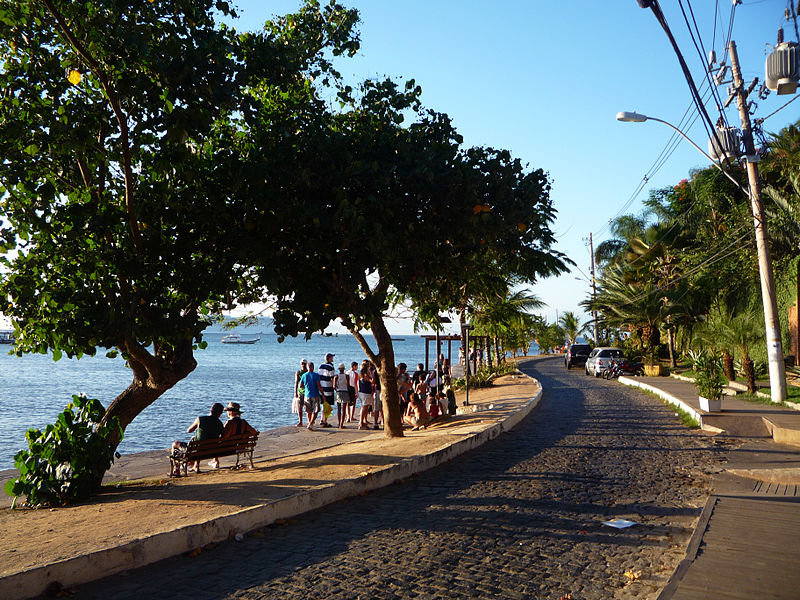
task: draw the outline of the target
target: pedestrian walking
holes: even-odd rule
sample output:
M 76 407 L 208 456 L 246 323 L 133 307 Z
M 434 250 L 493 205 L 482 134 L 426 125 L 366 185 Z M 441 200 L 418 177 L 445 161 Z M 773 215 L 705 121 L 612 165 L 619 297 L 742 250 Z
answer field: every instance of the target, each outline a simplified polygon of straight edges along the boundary
M 336 400 L 338 423 L 339 429 L 344 429 L 346 420 L 350 397 L 348 390 L 348 376 L 345 370 L 346 366 L 343 362 L 338 365 L 339 372 L 334 377 L 334 387 Z
M 320 380 L 320 375 L 314 371 L 315 366 L 313 362 L 307 362 L 307 372 L 302 375 L 301 379 L 305 392 L 305 408 L 308 420 L 307 430 L 313 431 L 313 426 L 320 408 L 322 392 L 322 388 Z
M 368 414 L 372 410 L 374 389 L 373 384 L 368 367 L 362 367 L 359 374 L 358 389 L 358 395 L 361 402 L 361 408 L 359 429 L 369 429 L 367 421 Z
M 357 396 L 357 389 L 359 376 L 358 371 L 358 363 L 354 360 L 351 364 L 351 367 L 347 374 L 348 376 L 348 392 L 350 396 L 350 400 L 348 408 L 348 422 L 355 422 L 355 412 Z
M 294 396 L 296 403 L 293 399 L 293 412 L 297 412 L 299 421 L 295 426 L 302 427 L 303 425 L 304 398 L 305 397 L 303 384 L 301 382 L 302 375 L 307 371 L 308 360 L 302 358 L 300 365 L 300 369 L 296 371 L 294 385 Z
M 325 356 L 325 362 L 319 366 L 319 373 L 322 390 L 322 417 L 320 423 L 322 427 L 333 427 L 328 422 L 328 418 L 332 413 L 334 401 L 334 395 L 333 380 L 335 373 L 335 368 L 333 364 L 333 359 L 336 355 L 328 352 Z

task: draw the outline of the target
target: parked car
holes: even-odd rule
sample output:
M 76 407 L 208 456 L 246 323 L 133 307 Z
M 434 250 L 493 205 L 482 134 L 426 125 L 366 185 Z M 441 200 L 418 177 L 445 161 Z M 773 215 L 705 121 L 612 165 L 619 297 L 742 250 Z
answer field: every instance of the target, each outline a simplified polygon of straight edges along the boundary
M 564 355 L 565 366 L 568 370 L 574 366 L 584 366 L 591 351 L 589 344 L 577 343 L 572 343 L 567 349 Z
M 611 360 L 618 360 L 624 358 L 624 352 L 621 348 L 607 347 L 597 347 L 590 352 L 585 364 L 585 371 L 586 375 L 593 375 L 598 378 L 604 369 L 609 365 Z

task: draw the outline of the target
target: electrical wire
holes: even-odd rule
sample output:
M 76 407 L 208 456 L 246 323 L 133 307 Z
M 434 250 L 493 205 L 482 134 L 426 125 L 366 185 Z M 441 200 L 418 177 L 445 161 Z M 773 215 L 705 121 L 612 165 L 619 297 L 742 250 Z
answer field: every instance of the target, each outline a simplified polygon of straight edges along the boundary
M 703 65 L 704 78 L 709 84 L 712 90 L 712 96 L 716 105 L 718 113 L 720 114 L 726 127 L 728 126 L 727 117 L 723 109 L 722 101 L 711 77 L 710 71 L 707 66 L 706 59 L 707 55 L 691 4 L 690 0 L 686 0 L 687 5 L 692 23 L 690 23 L 682 0 L 677 0 L 691 39 Z
M 628 199 L 612 218 L 607 221 L 594 235 L 598 240 L 610 227 L 612 222 L 629 208 L 650 180 L 662 167 L 676 150 L 682 140 L 681 136 L 677 132 L 673 131 L 665 145 L 633 192 Z M 694 104 L 690 103 L 677 125 L 679 129 L 686 127 L 691 128 L 700 116 L 696 113 L 690 117 L 690 113 Z M 690 118 L 689 122 L 686 118 Z
M 765 117 L 755 120 L 756 123 L 760 125 L 762 123 L 766 120 L 773 116 L 791 103 L 798 99 L 800 96 L 796 95 L 788 101 L 783 105 Z
M 743 234 L 713 255 L 680 276 L 662 285 L 658 286 L 623 303 L 619 306 L 626 306 L 644 299 L 654 294 L 665 290 L 676 283 L 685 279 L 693 275 L 701 270 L 705 267 L 714 264 L 738 251 L 738 247 L 728 251 L 733 246 L 738 244 L 749 236 L 751 232 L 747 225 L 741 225 L 736 231 L 746 228 L 749 229 Z
M 701 115 L 704 127 L 709 138 L 710 138 L 715 128 L 706 110 L 699 92 L 683 55 L 677 43 L 657 0 L 653 0 L 650 5 L 652 11 L 668 38 L 678 59 L 698 111 Z

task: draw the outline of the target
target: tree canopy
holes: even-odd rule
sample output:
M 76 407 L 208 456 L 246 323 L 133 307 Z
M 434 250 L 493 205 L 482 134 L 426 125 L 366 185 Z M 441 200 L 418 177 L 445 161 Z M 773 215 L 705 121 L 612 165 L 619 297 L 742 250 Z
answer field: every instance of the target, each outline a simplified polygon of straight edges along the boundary
M 98 348 L 121 353 L 132 369 L 133 383 L 107 407 L 106 421 L 118 417 L 122 429 L 147 406 L 196 367 L 194 353 L 211 316 L 234 304 L 269 298 L 275 303 L 274 322 L 279 335 L 312 334 L 338 318 L 353 332 L 382 372 L 389 435 L 401 435 L 391 341 L 383 319 L 400 302 L 425 315 L 452 308 L 464 309 L 475 298 L 506 290 L 510 282 L 528 282 L 564 270 L 566 258 L 552 250 L 550 180 L 542 169 L 528 169 L 504 150 L 462 147 L 462 139 L 445 114 L 423 109 L 417 84 L 384 79 L 349 87 L 334 68 L 333 56 L 353 54 L 359 48 L 356 11 L 310 0 L 296 13 L 268 23 L 262 32 L 242 34 L 215 22 L 217 16 L 234 14 L 226 1 L 155 0 L 132 5 L 116 1 L 0 0 L 0 85 L 0 172 L 4 276 L 0 282 L 2 311 L 13 319 L 18 352 L 94 354 Z M 370 349 L 360 331 L 371 329 L 379 348 Z

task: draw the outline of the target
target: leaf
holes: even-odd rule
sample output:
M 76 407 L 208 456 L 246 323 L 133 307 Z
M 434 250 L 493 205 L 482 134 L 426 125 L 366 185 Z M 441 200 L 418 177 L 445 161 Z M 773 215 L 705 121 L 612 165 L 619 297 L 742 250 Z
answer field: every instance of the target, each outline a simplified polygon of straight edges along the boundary
M 61 350 L 56 348 L 52 352 L 53 361 L 59 361 L 62 357 L 62 352 Z
M 82 78 L 81 73 L 76 70 L 70 70 L 68 77 L 68 81 L 73 85 L 77 86 L 81 82 Z

